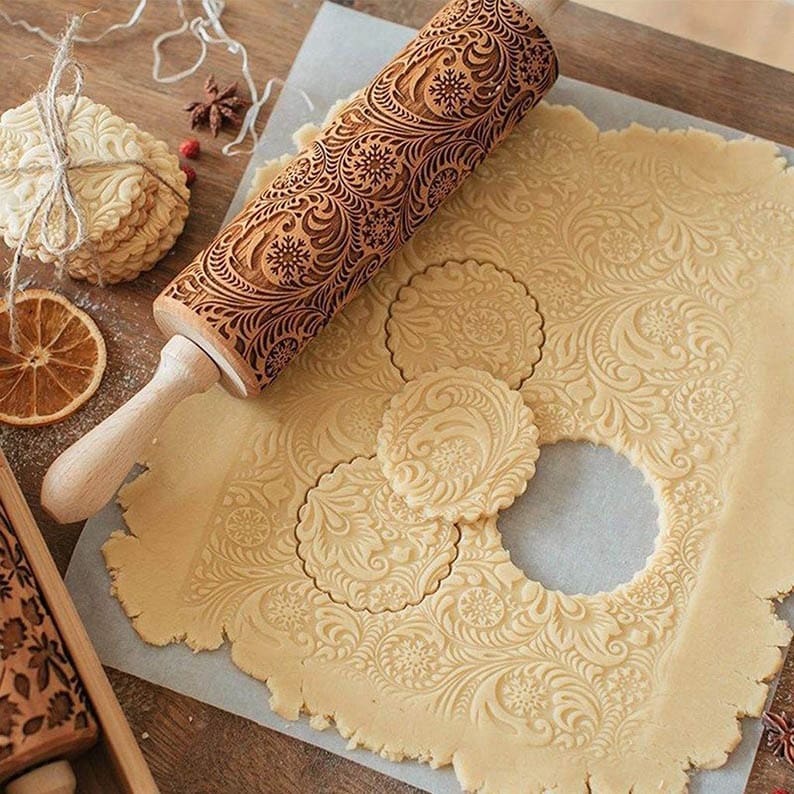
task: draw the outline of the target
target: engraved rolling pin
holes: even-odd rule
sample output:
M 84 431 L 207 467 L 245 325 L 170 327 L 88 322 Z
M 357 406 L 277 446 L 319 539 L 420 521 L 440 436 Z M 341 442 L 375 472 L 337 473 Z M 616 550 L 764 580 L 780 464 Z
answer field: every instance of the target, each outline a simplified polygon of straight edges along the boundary
M 59 522 L 84 519 L 106 504 L 174 405 L 220 380 L 232 394 L 243 397 L 258 394 L 389 259 L 553 85 L 558 73 L 555 51 L 540 26 L 563 0 L 523 0 L 529 11 L 512 0 L 452 0 L 419 33 L 272 183 L 243 209 L 155 300 L 153 317 L 168 340 L 153 379 L 143 390 L 56 460 L 42 483 L 42 504 Z
M 5 490 L 0 497 L 0 657 L 2 668 L 0 679 L 0 784 L 5 784 L 7 794 L 70 794 L 76 789 L 76 780 L 68 760 L 86 750 L 98 739 L 97 723 L 33 569 L 6 506 L 9 491 Z M 7 466 L 0 453 L 0 467 Z

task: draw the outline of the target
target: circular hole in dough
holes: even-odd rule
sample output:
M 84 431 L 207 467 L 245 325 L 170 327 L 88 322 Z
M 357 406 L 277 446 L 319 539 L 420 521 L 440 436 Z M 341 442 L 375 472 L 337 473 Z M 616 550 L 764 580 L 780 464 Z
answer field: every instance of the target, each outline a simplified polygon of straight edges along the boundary
M 541 582 L 545 587 L 571 594 L 610 591 L 622 583 L 630 581 L 635 573 L 644 568 L 658 532 L 658 507 L 651 489 L 646 483 L 642 473 L 623 456 L 606 447 L 582 442 L 563 441 L 543 447 L 537 474 L 523 495 L 508 509 L 499 515 L 497 525 L 514 564 L 523 570 L 530 579 Z

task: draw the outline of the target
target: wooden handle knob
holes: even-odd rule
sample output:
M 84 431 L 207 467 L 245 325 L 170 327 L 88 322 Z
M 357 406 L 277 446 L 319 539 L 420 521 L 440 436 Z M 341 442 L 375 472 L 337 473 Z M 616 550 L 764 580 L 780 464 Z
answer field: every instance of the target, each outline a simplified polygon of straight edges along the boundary
M 66 761 L 57 761 L 37 768 L 15 779 L 6 786 L 6 794 L 74 794 L 76 787 L 76 779 L 70 764 Z
M 124 478 L 135 464 L 165 418 L 178 403 L 187 397 L 204 391 L 220 379 L 219 370 L 201 349 L 183 336 L 173 336 L 161 351 L 160 363 L 150 382 L 129 401 L 58 457 L 48 470 L 43 481 L 41 499 L 43 508 L 61 524 L 82 520 L 94 514 L 110 501 Z

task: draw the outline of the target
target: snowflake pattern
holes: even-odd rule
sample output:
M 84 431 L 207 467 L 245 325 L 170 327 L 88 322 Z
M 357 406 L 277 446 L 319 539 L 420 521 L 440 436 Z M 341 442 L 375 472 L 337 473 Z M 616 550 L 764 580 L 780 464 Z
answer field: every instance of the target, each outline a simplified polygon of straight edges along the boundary
M 225 528 L 229 537 L 240 545 L 248 547 L 257 545 L 263 541 L 268 531 L 268 518 L 260 509 L 249 507 L 239 507 L 232 511 L 226 519 Z
M 492 628 L 500 622 L 505 612 L 504 605 L 498 594 L 484 587 L 474 587 L 465 591 L 459 599 L 458 608 L 463 621 L 476 628 Z
M 273 345 L 268 354 L 265 364 L 265 370 L 268 377 L 274 377 L 286 367 L 295 356 L 298 351 L 298 344 L 297 340 L 288 337 L 280 340 Z
M 533 44 L 522 52 L 518 64 L 519 73 L 522 79 L 529 83 L 537 83 L 548 71 L 550 63 L 550 54 L 546 48 L 536 44 Z
M 429 205 L 434 208 L 443 202 L 455 189 L 458 183 L 458 175 L 452 168 L 446 168 L 441 171 L 434 177 L 429 186 L 427 200 Z
M 680 511 L 691 518 L 698 518 L 716 512 L 720 506 L 720 500 L 713 494 L 702 480 L 690 479 L 679 482 L 672 491 L 672 501 Z
M 435 75 L 428 90 L 436 105 L 441 108 L 448 114 L 455 113 L 461 109 L 468 97 L 472 87 L 464 72 L 450 67 Z
M 629 265 L 637 261 L 643 250 L 642 242 L 633 231 L 623 228 L 609 228 L 600 235 L 598 242 L 599 251 L 605 258 L 618 265 Z
M 541 404 L 534 409 L 535 423 L 539 429 L 541 441 L 545 443 L 563 438 L 572 434 L 575 428 L 574 416 L 564 406 L 556 405 Z
M 625 707 L 632 706 L 642 701 L 646 693 L 648 685 L 647 677 L 638 669 L 634 667 L 623 666 L 615 669 L 606 677 L 606 689 L 613 700 L 618 704 Z
M 627 590 L 627 595 L 631 601 L 645 608 L 650 608 L 657 607 L 663 604 L 667 601 L 669 594 L 669 589 L 664 580 L 659 575 L 646 575 L 640 577 L 637 581 L 631 584 Z
M 732 418 L 734 411 L 734 404 L 729 394 L 716 386 L 705 385 L 693 391 L 688 400 L 688 407 L 692 415 L 705 425 L 714 426 L 724 426 Z
M 445 30 L 458 22 L 466 12 L 468 8 L 468 4 L 467 0 L 453 0 L 442 8 L 437 15 L 432 21 L 433 26 Z
M 684 332 L 684 326 L 680 318 L 672 309 L 659 306 L 652 306 L 644 309 L 639 316 L 639 329 L 642 335 L 650 341 L 668 347 L 679 342 Z
M 534 718 L 539 716 L 546 708 L 548 704 L 548 690 L 541 680 L 535 676 L 523 671 L 514 671 L 506 676 L 500 683 L 498 690 L 498 697 L 505 709 L 512 715 L 522 718 Z
M 297 157 L 275 178 L 272 184 L 275 189 L 280 190 L 291 190 L 303 184 L 309 175 L 311 168 L 310 160 L 306 157 Z
M 374 249 L 381 248 L 387 245 L 394 233 L 395 229 L 395 222 L 392 214 L 387 208 L 378 208 L 368 216 L 363 225 L 362 236 L 367 246 Z
M 377 404 L 361 401 L 347 408 L 340 416 L 340 422 L 345 430 L 354 439 L 365 441 L 374 441 L 379 427 L 382 414 L 382 407 Z
M 581 300 L 581 285 L 571 278 L 561 274 L 548 278 L 544 286 L 543 305 L 558 314 L 566 313 Z
M 379 584 L 372 590 L 371 597 L 371 605 L 374 611 L 397 611 L 404 608 L 411 596 L 407 590 L 395 583 L 387 581 Z
M 492 345 L 502 339 L 506 332 L 505 325 L 498 311 L 489 307 L 479 306 L 471 309 L 465 313 L 462 322 L 462 329 L 464 333 L 470 340 L 483 345 Z
M 436 446 L 430 456 L 430 462 L 435 472 L 442 476 L 449 477 L 461 474 L 470 467 L 470 459 L 473 452 L 471 444 L 468 440 L 459 437 L 451 439 L 446 439 Z
M 397 158 L 392 147 L 381 143 L 371 143 L 354 159 L 354 166 L 372 186 L 379 187 L 387 183 L 396 173 L 398 162 Z
M 389 648 L 385 654 L 384 667 L 392 679 L 402 685 L 413 687 L 430 678 L 437 670 L 439 662 L 440 650 L 437 645 L 428 641 L 421 637 L 410 637 L 401 639 Z
M 308 613 L 305 596 L 285 590 L 280 590 L 270 594 L 267 598 L 265 612 L 267 620 L 277 628 L 286 632 L 293 632 L 305 624 Z
M 275 240 L 268 249 L 266 253 L 266 262 L 270 272 L 277 277 L 280 282 L 290 285 L 294 285 L 298 283 L 301 270 L 310 260 L 309 248 L 306 242 L 288 234 Z

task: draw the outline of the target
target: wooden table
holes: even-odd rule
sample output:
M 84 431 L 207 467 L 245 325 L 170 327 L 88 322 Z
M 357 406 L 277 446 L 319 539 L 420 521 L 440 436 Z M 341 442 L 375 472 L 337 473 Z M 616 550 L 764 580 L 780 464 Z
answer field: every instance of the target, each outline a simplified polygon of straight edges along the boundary
M 548 26 L 559 52 L 563 73 L 794 146 L 794 75 L 568 3 Z M 413 789 L 329 753 L 120 672 L 107 671 L 163 793 L 206 792 L 378 792 L 403 794 Z M 86 308 L 99 324 L 108 344 L 108 370 L 99 395 L 72 418 L 50 429 L 0 429 L 0 441 L 63 572 L 82 526 L 57 527 L 40 509 L 39 492 L 42 475 L 54 457 L 139 389 L 153 371 L 162 342 L 151 319 L 150 304 L 157 293 L 215 233 L 243 171 L 247 158 L 223 158 L 219 148 L 229 138 L 201 134 L 202 150 L 187 226 L 174 251 L 153 271 L 130 284 L 104 290 L 66 281 L 56 287 Z M 150 78 L 151 40 L 164 29 L 177 26 L 173 3 L 152 2 L 138 28 L 115 34 L 99 45 L 78 47 L 77 55 L 87 68 L 86 93 L 176 147 L 188 132 L 183 103 L 200 96 L 204 76 L 212 70 L 222 82 L 239 74 L 234 57 L 214 49 L 202 73 L 177 84 L 159 85 Z M 224 19 L 228 32 L 248 45 L 252 68 L 261 85 L 268 76 L 285 77 L 321 0 L 230 0 Z M 44 41 L 0 22 L 0 66 L 4 75 L 3 107 L 20 104 L 47 80 L 50 52 Z M 339 0 L 346 5 L 414 27 L 421 25 L 442 4 L 441 0 Z M 24 16 L 54 33 L 62 23 L 66 11 L 91 11 L 97 0 L 75 0 L 33 4 L 26 0 L 6 0 L 1 6 L 13 17 Z M 747 791 L 767 794 L 777 785 L 794 791 L 794 770 L 761 749 Z M 80 762 L 83 792 L 114 792 L 100 750 Z M 85 21 L 85 32 L 97 31 L 127 15 L 134 3 L 112 3 Z M 193 40 L 185 37 L 169 45 L 166 69 L 182 69 L 198 50 Z M 794 681 L 794 652 L 775 701 L 778 707 L 790 706 Z M 26 273 L 38 287 L 54 285 L 52 272 L 27 268 Z

